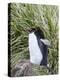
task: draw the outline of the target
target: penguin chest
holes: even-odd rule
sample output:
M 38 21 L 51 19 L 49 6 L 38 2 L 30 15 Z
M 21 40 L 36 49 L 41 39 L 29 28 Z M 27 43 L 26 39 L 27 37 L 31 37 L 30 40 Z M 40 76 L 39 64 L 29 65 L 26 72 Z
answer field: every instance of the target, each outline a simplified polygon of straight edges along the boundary
M 42 60 L 42 54 L 40 49 L 38 45 L 37 39 L 34 33 L 35 32 L 29 34 L 29 46 L 30 58 L 30 62 L 36 64 L 40 64 Z

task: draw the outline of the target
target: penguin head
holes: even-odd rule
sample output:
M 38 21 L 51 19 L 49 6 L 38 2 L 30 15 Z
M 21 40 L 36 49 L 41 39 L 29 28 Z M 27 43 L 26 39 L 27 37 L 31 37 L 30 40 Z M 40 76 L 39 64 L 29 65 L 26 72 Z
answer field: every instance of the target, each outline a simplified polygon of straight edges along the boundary
M 28 29 L 28 33 L 31 34 L 31 33 L 36 31 L 36 29 L 34 28 L 30 28 L 32 29 Z
M 42 37 L 44 40 L 44 35 L 42 30 L 38 27 L 36 28 L 34 28 L 28 29 L 28 33 L 31 34 L 33 31 L 35 35 L 39 37 L 39 35 L 41 39 Z
M 39 27 L 35 28 L 31 28 L 29 31 L 29 34 L 33 32 L 35 33 L 33 34 L 37 35 L 35 36 L 39 38 L 37 39 L 41 39 L 40 40 L 43 44 L 48 46 L 49 48 L 50 46 L 50 41 L 49 40 L 45 38 L 44 33 Z

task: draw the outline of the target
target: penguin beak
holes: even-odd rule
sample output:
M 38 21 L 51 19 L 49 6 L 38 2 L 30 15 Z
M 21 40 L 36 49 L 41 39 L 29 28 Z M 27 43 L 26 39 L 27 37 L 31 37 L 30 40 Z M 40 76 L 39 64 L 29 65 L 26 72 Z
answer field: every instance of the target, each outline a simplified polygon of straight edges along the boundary
M 50 43 L 49 40 L 45 39 L 40 39 L 43 43 L 49 47 L 52 45 Z

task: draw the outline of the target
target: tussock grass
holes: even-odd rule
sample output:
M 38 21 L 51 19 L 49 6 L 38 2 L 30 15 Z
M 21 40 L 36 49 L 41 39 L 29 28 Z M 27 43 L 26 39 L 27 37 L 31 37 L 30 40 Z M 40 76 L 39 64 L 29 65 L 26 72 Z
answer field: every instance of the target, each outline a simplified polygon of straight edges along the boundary
M 14 65 L 19 61 L 17 60 L 24 59 L 29 59 L 28 43 L 28 34 L 27 29 L 30 29 L 32 27 L 36 27 L 34 28 L 38 27 L 42 29 L 46 38 L 49 39 L 50 43 L 51 41 L 51 48 L 49 48 L 48 58 L 48 62 L 50 67 L 54 72 L 54 74 L 57 74 L 58 72 L 58 38 L 59 40 L 58 33 L 58 28 L 59 30 L 58 25 L 58 18 L 59 18 L 58 14 L 59 16 L 58 12 L 59 14 L 58 6 L 46 5 L 27 4 L 11 3 L 10 6 L 11 10 L 10 8 L 11 11 L 9 15 L 11 19 L 10 20 L 9 25 L 11 26 L 9 26 L 11 30 L 9 34 L 10 34 L 11 38 L 10 40 L 11 50 L 11 68 L 14 68 Z M 41 66 L 41 69 L 39 66 L 39 69 L 37 65 L 37 67 L 35 66 L 33 66 L 34 73 L 35 71 L 37 75 L 44 74 L 49 74 L 48 70 L 47 72 L 45 67 L 44 70 Z

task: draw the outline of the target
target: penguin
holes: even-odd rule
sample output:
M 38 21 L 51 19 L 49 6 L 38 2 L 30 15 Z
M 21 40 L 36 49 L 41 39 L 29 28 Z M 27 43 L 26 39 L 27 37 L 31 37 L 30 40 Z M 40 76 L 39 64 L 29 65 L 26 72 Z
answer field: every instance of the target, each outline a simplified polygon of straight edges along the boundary
M 29 37 L 28 42 L 29 48 L 30 58 L 30 62 L 33 64 L 42 65 L 43 66 L 47 66 L 48 65 L 47 62 L 48 50 L 48 46 L 49 48 L 50 44 L 49 40 L 45 39 L 43 31 L 39 28 L 34 29 L 36 28 L 31 28 L 31 30 L 29 32 Z

